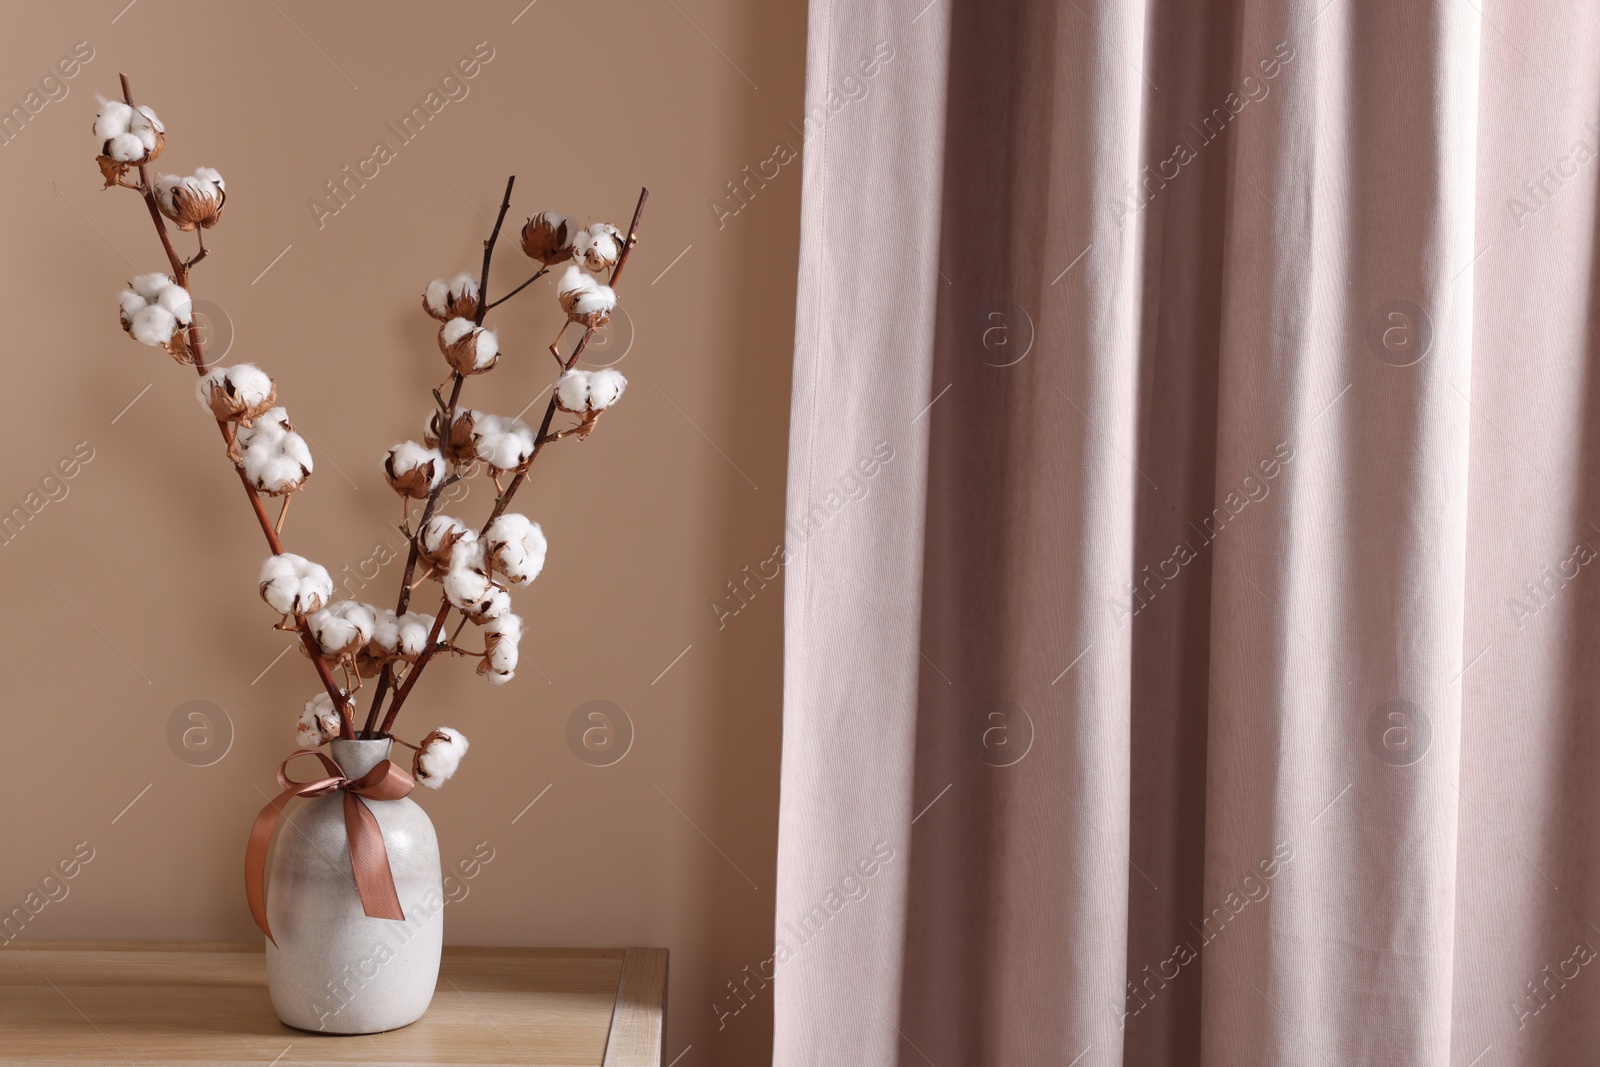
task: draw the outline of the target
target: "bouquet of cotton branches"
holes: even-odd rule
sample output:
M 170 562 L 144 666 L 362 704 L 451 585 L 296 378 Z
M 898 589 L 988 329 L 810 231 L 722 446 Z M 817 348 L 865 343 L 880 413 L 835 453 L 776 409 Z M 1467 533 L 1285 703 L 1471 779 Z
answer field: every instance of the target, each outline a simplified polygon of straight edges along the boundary
M 283 549 L 281 535 L 289 504 L 314 472 L 307 441 L 295 431 L 269 374 L 252 364 L 208 367 L 192 307 L 190 271 L 208 255 L 204 233 L 219 223 L 227 197 L 224 177 L 211 167 L 150 180 L 148 168 L 166 149 L 165 128 L 150 107 L 135 106 L 125 75 L 122 101 L 101 99 L 94 127 L 105 186 L 132 189 L 143 197 L 172 271 L 136 276 L 120 296 L 121 324 L 130 336 L 197 370 L 199 405 L 216 420 L 227 452 L 272 553 L 260 569 L 259 594 L 279 618 L 275 628 L 296 632 L 324 690 L 307 701 L 297 728 L 298 744 L 309 749 L 335 738 L 389 738 L 396 718 L 425 668 L 439 653 L 477 658 L 477 674 L 499 685 L 514 678 L 524 622 L 511 611 L 511 588 L 532 583 L 544 565 L 548 543 L 538 523 L 507 509 L 543 447 L 572 435 L 583 440 L 622 395 L 627 381 L 615 370 L 580 371 L 574 364 L 616 307 L 615 286 L 633 246 L 648 190 L 642 191 L 627 235 L 605 222 L 581 228 L 559 212 L 545 211 L 529 218 L 520 233 L 523 252 L 541 265 L 532 277 L 491 302 L 487 291 L 491 259 L 510 204 L 514 177 L 509 181 L 476 278 L 467 272 L 428 283 L 422 294 L 422 309 L 440 323 L 437 342 L 451 373 L 432 393 L 433 405 L 422 440 L 399 442 L 383 456 L 383 474 L 400 499 L 408 554 L 394 610 L 334 597 L 333 580 L 325 567 Z M 460 402 L 465 380 L 492 370 L 503 357 L 498 334 L 483 325 L 488 312 L 565 263 L 555 294 L 567 319 L 549 350 L 560 370 L 537 431 L 519 419 L 467 408 Z M 413 774 L 422 783 L 436 788 L 455 773 L 468 742 L 458 731 L 440 726 L 414 746 Z M 443 490 L 477 475 L 491 480 L 497 493 L 488 520 L 479 528 L 435 511 Z M 413 592 L 427 580 L 440 583 L 439 605 L 432 613 L 409 610 Z M 167 223 L 198 237 L 197 253 L 185 260 L 174 249 Z M 358 695 L 368 680 L 374 685 L 363 726 L 354 726 Z M 470 651 L 459 642 L 467 626 L 480 628 L 483 648 Z M 584 329 L 570 353 L 560 351 L 562 338 L 573 323 Z M 576 417 L 575 425 L 551 429 L 557 410 Z M 276 521 L 269 516 L 262 497 L 283 498 Z M 443 635 L 453 613 L 458 617 L 452 633 Z

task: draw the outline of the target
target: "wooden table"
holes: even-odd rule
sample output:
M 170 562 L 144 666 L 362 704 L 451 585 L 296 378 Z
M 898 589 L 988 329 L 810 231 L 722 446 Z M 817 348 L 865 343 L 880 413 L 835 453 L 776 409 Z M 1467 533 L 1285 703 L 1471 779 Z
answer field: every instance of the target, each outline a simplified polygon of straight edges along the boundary
M 193 1063 L 287 1067 L 321 1064 L 441 1065 L 446 1064 L 519 1064 L 537 1067 L 660 1067 L 668 954 L 665 949 L 445 949 L 438 989 L 427 1015 L 409 1027 L 383 1034 L 339 1037 L 315 1035 L 287 1028 L 273 1015 L 265 985 L 264 955 L 261 946 L 172 944 L 42 943 L 12 942 L 0 949 L 0 1063 L 55 1064 Z

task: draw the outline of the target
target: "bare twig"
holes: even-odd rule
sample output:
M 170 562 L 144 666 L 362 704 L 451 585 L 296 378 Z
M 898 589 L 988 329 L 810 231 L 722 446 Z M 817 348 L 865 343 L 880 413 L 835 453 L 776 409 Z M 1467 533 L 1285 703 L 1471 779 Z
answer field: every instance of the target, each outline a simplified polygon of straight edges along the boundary
M 209 252 L 209 250 L 205 244 L 203 227 L 196 227 L 196 233 L 198 238 L 199 246 L 197 254 L 193 257 L 185 262 L 184 266 L 186 271 L 205 259 Z
M 321 657 L 320 650 L 302 616 L 295 620 L 303 644 L 340 717 L 342 738 L 354 738 L 353 724 L 348 702 Z M 188 290 L 188 267 L 177 254 L 156 200 L 145 165 L 138 167 L 140 180 L 139 189 L 171 267 L 176 284 Z M 236 466 L 235 470 L 273 555 L 281 555 L 283 551 L 277 532 L 257 491 L 242 468 Z M 198 323 L 192 319 L 187 329 L 188 345 L 197 374 L 203 375 L 207 373 Z M 134 106 L 129 80 L 125 74 L 119 75 L 125 101 L 130 107 Z M 232 444 L 227 424 L 218 422 L 219 429 L 226 443 Z
M 508 180 L 500 209 L 490 236 L 485 240 L 479 291 L 478 307 L 474 319 L 474 325 L 481 326 L 490 306 L 488 300 L 488 282 L 491 260 L 508 209 L 515 178 L 513 174 Z
M 502 297 L 483 307 L 485 313 L 515 296 L 532 283 L 548 273 L 549 267 L 543 267 L 532 276 Z

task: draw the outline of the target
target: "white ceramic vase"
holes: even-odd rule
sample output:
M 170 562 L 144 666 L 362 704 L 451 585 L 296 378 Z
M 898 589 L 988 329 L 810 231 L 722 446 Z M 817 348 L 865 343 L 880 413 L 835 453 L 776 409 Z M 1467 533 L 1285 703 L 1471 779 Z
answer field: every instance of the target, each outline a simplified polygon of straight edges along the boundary
M 376 1033 L 404 1026 L 423 1016 L 433 996 L 439 972 L 444 904 L 439 847 L 433 825 L 423 809 L 408 797 L 389 801 L 364 800 L 379 824 L 405 921 L 366 917 L 353 877 L 343 809 L 344 791 L 292 803 L 279 826 L 267 895 L 267 917 L 277 943 L 266 942 L 268 986 L 274 1010 L 285 1024 L 303 1030 L 336 1034 Z M 331 755 L 348 779 L 357 779 L 390 755 L 390 740 L 332 740 Z

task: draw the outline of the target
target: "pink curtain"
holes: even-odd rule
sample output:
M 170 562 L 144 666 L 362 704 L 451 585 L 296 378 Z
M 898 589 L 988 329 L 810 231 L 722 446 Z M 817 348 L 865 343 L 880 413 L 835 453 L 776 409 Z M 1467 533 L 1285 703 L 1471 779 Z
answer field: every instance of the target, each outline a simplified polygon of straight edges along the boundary
M 1596 496 L 1595 209 L 1600 142 L 1600 6 L 1576 1 L 811 0 L 803 230 L 789 488 L 785 729 L 775 958 L 777 1065 L 1374 1065 L 1594 1064 L 1600 1044 L 1600 728 L 1594 666 L 1600 618 L 1600 500 Z

